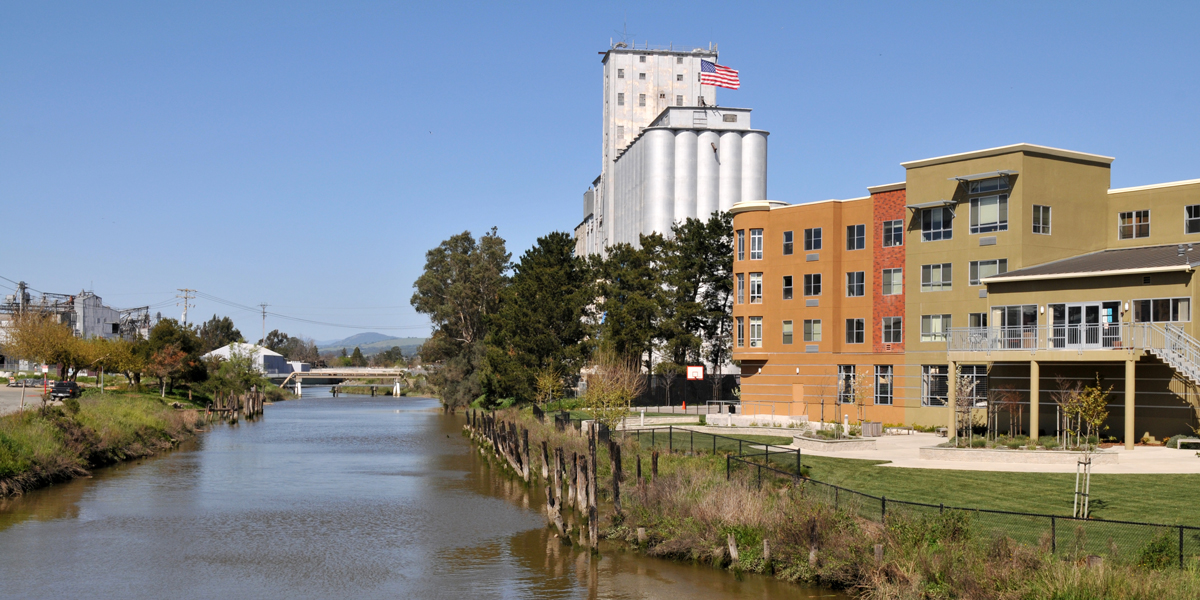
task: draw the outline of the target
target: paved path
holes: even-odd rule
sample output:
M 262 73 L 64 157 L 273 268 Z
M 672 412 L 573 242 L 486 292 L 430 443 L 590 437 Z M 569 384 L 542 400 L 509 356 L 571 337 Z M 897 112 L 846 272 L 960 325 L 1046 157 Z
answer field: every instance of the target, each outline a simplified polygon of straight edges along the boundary
M 0 386 L 0 415 L 18 411 L 20 409 L 22 392 L 22 388 Z M 42 389 L 40 388 L 28 388 L 24 390 L 26 395 L 25 400 L 26 407 L 39 405 Z

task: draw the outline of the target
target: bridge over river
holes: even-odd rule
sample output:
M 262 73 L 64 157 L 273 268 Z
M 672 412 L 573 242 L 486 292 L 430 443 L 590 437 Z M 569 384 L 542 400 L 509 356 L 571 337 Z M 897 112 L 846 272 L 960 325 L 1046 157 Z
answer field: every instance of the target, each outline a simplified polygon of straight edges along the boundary
M 333 367 L 291 372 L 284 377 L 279 385 L 282 389 L 290 383 L 294 384 L 298 395 L 300 395 L 305 380 L 315 384 L 341 384 L 348 380 L 391 380 L 390 383 L 357 383 L 347 384 L 356 387 L 371 387 L 373 396 L 375 388 L 382 387 L 389 387 L 393 389 L 394 395 L 399 395 L 402 385 L 407 385 L 407 381 L 415 375 L 410 369 L 399 367 Z

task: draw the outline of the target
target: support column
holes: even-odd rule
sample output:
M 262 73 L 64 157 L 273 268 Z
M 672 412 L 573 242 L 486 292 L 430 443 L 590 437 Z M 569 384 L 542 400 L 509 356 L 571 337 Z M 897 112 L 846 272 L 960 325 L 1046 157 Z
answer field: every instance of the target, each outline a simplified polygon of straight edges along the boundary
M 1039 409 L 1040 391 L 1040 364 L 1036 361 L 1030 361 L 1030 426 L 1029 435 L 1032 443 L 1036 445 L 1037 438 L 1039 437 L 1040 419 Z
M 1125 446 L 1126 450 L 1133 450 L 1136 435 L 1134 414 L 1135 410 L 1135 360 L 1126 360 L 1125 365 Z
M 948 414 L 948 423 L 947 436 L 948 440 L 955 436 L 957 428 L 956 417 L 956 384 L 957 364 L 953 361 L 949 361 L 947 379 L 948 377 L 948 388 L 947 405 L 949 409 Z

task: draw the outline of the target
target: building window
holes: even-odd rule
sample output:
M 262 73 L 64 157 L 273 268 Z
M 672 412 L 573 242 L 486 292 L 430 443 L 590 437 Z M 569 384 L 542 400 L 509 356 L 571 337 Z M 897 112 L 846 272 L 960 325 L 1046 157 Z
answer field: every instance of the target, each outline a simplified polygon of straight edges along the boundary
M 646 106 L 646 95 L 644 94 L 639 94 L 639 106 L 643 107 Z
M 1119 213 L 1119 239 L 1129 239 L 1149 237 L 1150 227 L 1150 210 L 1142 210 L 1138 211 L 1124 212 Z
M 846 344 L 862 344 L 865 340 L 865 319 L 846 319 Z
M 945 206 L 940 208 L 924 209 L 921 213 L 922 241 L 928 241 L 952 240 L 953 212 Z
M 676 81 L 678 82 L 682 82 L 684 79 L 684 75 L 682 74 L 677 74 L 676 77 Z M 679 105 L 682 106 L 682 105 L 683 104 Z
M 951 325 L 951 315 L 947 314 L 939 315 L 921 315 L 921 342 L 933 342 L 944 341 L 947 339 Z
M 847 231 L 846 250 L 860 250 L 865 248 L 865 225 L 847 225 Z
M 763 260 L 763 229 L 750 229 L 750 260 Z
M 923 265 L 921 275 L 921 292 L 939 291 L 943 291 L 952 289 L 952 272 L 951 263 Z
M 737 246 L 737 261 L 745 260 L 745 230 L 736 230 Z
M 969 262 L 969 285 L 974 286 L 981 285 L 981 279 L 1001 274 L 1007 273 L 1007 259 L 992 259 L 994 260 L 974 261 Z
M 860 271 L 856 272 L 850 272 L 846 273 L 846 297 L 858 297 L 865 296 L 865 272 Z
M 804 242 L 806 251 L 814 251 L 821 250 L 822 246 L 822 228 L 812 228 L 803 230 L 805 238 Z
M 1133 322 L 1190 322 L 1190 298 L 1161 298 L 1159 299 L 1140 299 L 1132 301 L 1133 315 Z
M 1007 194 L 1000 194 L 970 200 L 970 233 L 974 234 L 1001 231 L 1006 231 L 1008 221 Z
M 987 328 L 987 313 L 968 313 L 968 327 L 974 329 Z
M 732 123 L 737 122 L 738 118 L 738 114 L 724 114 L 722 120 L 723 122 Z
M 838 365 L 838 403 L 843 404 L 850 404 L 854 403 L 855 365 Z
M 882 342 L 896 344 L 901 343 L 903 338 L 902 317 L 884 317 L 882 320 Z
M 762 337 L 763 333 L 762 326 L 762 317 L 749 317 L 749 335 L 750 347 L 755 348 L 762 348 Z
M 745 336 L 744 335 L 744 321 L 743 317 L 736 317 L 736 343 L 737 347 L 744 347 Z
M 618 93 L 617 96 L 617 102 L 618 106 L 624 106 L 625 102 L 625 94 L 623 93 Z M 619 127 L 619 129 L 623 129 L 623 127 Z
M 986 179 L 971 181 L 968 186 L 969 194 L 976 194 L 1009 189 L 1008 177 L 995 177 Z
M 645 63 L 647 57 L 644 55 L 640 55 L 639 58 L 639 62 L 641 63 Z
M 948 400 L 949 380 L 947 365 L 922 365 L 922 406 L 945 406 Z
M 1032 231 L 1034 234 L 1051 235 L 1051 209 L 1049 206 L 1033 205 L 1033 220 Z
M 677 57 L 676 60 L 676 64 L 683 64 L 683 58 L 681 57 Z
M 681 107 L 684 105 L 683 100 L 683 96 L 681 95 L 676 95 L 676 106 Z
M 793 276 L 783 276 L 783 286 L 782 296 L 784 300 L 788 300 L 793 299 Z
M 882 295 L 898 295 L 903 293 L 903 268 L 893 268 L 891 269 L 883 269 L 881 274 L 882 276 Z
M 617 72 L 617 78 L 624 78 L 624 69 L 618 69 Z
M 618 127 L 617 125 L 617 137 L 619 141 L 623 141 L 625 136 L 624 133 L 624 126 L 619 125 Z
M 875 392 L 874 403 L 877 405 L 889 405 L 893 404 L 893 365 L 875 365 Z
M 1200 205 L 1190 205 L 1185 207 L 1185 233 L 1188 234 L 1200 233 Z
M 821 295 L 821 274 L 806 274 L 804 277 L 804 287 L 803 291 L 805 296 L 817 296 Z
M 964 397 L 956 400 L 967 403 L 971 406 L 985 406 L 988 399 L 988 377 L 986 365 L 963 365 L 959 367 L 961 376 L 965 381 Z
M 903 246 L 903 220 L 890 220 L 883 223 L 882 247 L 888 247 Z
M 639 73 L 638 75 L 639 80 L 644 80 L 646 79 L 646 75 L 643 71 L 642 73 Z
M 822 335 L 822 322 L 819 320 L 803 320 L 803 338 L 805 342 L 820 342 Z
M 794 239 L 793 231 L 784 231 L 783 234 L 783 255 L 793 255 L 793 237 Z
M 782 321 L 782 344 L 789 345 L 793 343 L 793 321 L 789 320 Z
M 743 273 L 738 273 L 736 276 L 736 288 L 737 304 L 745 304 L 745 278 Z
M 751 304 L 761 304 L 763 300 L 762 279 L 762 273 L 750 273 L 749 280 L 749 298 Z

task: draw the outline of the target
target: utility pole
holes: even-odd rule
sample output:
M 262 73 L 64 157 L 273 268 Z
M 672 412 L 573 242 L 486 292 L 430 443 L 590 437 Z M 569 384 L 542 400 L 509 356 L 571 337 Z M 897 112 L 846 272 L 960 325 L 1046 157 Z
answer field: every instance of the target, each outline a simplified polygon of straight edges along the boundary
M 266 307 L 270 305 L 266 303 L 261 303 L 260 306 L 262 309 L 262 332 L 263 332 L 260 344 L 265 347 L 266 338 L 265 337 L 266 333 L 265 329 Z
M 183 303 L 177 303 L 177 306 L 181 305 L 183 306 L 182 319 L 183 325 L 187 326 L 187 314 L 189 306 L 195 307 L 195 304 L 189 304 L 189 300 L 193 298 L 196 290 L 192 289 L 182 288 L 177 290 L 183 294 L 177 294 L 176 297 L 182 299 Z

